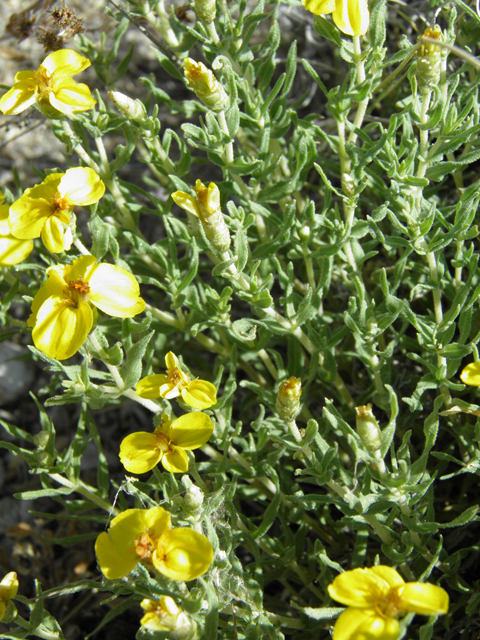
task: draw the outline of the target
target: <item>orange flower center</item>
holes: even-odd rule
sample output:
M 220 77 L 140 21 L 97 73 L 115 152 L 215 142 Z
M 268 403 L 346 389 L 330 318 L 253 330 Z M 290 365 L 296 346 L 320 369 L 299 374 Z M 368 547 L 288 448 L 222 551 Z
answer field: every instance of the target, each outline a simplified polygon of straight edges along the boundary
M 394 618 L 398 617 L 401 612 L 400 599 L 398 595 L 397 589 L 393 588 L 388 591 L 388 593 L 375 605 L 375 609 L 379 615 L 385 618 Z
M 181 389 L 187 387 L 190 382 L 190 378 L 187 374 L 182 371 L 177 367 L 167 371 L 167 376 L 170 382 L 175 386 Z
M 39 93 L 38 102 L 47 101 L 48 103 L 48 98 L 49 94 L 53 92 L 52 84 L 54 79 L 54 75 L 49 72 L 43 65 L 41 65 L 35 73 L 34 71 L 33 79 L 38 88 Z
M 152 541 L 148 533 L 142 533 L 134 540 L 135 550 L 138 556 L 147 561 L 151 556 L 154 550 L 154 546 Z
M 154 433 L 157 439 L 156 448 L 164 454 L 171 453 L 174 451 L 174 446 L 171 441 L 163 431 L 159 428 Z
M 67 281 L 68 291 L 63 291 L 64 294 L 69 296 L 70 300 L 66 301 L 73 305 L 77 307 L 80 298 L 87 302 L 89 298 L 90 288 L 89 283 L 84 281 L 80 276 L 77 280 L 71 280 Z

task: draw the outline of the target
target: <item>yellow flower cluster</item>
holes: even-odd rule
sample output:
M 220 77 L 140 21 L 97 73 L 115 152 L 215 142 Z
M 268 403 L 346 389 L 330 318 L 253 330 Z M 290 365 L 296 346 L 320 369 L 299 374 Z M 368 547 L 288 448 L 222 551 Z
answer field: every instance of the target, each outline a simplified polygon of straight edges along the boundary
M 173 420 L 165 413 L 162 414 L 162 421 L 153 433 L 139 432 L 132 433 L 122 441 L 120 449 L 120 459 L 127 471 L 134 473 L 144 473 L 151 470 L 160 462 L 167 471 L 178 473 L 188 471 L 189 465 L 186 451 L 196 449 L 204 445 L 213 434 L 213 423 L 205 413 L 192 412 Z M 186 405 L 198 410 L 207 409 L 216 403 L 216 388 L 212 383 L 199 379 L 191 380 L 190 376 L 181 369 L 177 356 L 172 352 L 168 352 L 165 359 L 167 370 L 166 374 L 149 375 L 138 382 L 136 392 L 141 397 L 151 399 L 162 397 L 166 399 L 181 398 Z
M 47 269 L 48 279 L 35 296 L 32 305 L 32 313 L 28 321 L 28 326 L 33 327 L 32 337 L 36 346 L 48 356 L 60 360 L 69 358 L 78 350 L 85 340 L 93 325 L 95 307 L 109 315 L 122 318 L 133 317 L 144 310 L 145 302 L 139 295 L 139 286 L 135 277 L 120 267 L 108 264 L 97 264 L 95 256 L 82 256 L 68 266 L 53 266 Z
M 101 533 L 96 540 L 95 549 L 99 565 L 104 575 L 111 580 L 119 579 L 131 572 L 139 562 L 173 580 L 188 581 L 198 577 L 207 571 L 213 559 L 213 549 L 208 539 L 201 534 L 187 527 L 172 529 L 170 514 L 160 506 L 149 509 L 128 509 L 113 519 L 108 532 Z
M 36 71 L 21 71 L 16 74 L 14 86 L 0 99 L 0 110 L 7 115 L 17 115 L 36 103 L 41 110 L 49 117 L 59 117 L 61 113 L 68 116 L 91 109 L 97 103 L 92 97 L 90 90 L 85 84 L 79 84 L 70 77 L 79 73 L 91 65 L 90 61 L 73 50 L 63 49 L 50 53 Z
M 426 615 L 442 615 L 448 611 L 449 599 L 445 590 L 432 584 L 415 582 L 406 583 L 396 570 L 388 566 L 380 565 L 371 568 L 351 570 L 337 576 L 327 589 L 331 597 L 348 607 L 337 619 L 334 629 L 333 640 L 394 640 L 398 637 L 400 626 L 397 618 L 402 614 L 410 612 Z
M 196 379 L 192 381 L 189 375 L 181 369 L 179 361 L 176 355 L 172 352 L 168 352 L 165 357 L 165 361 L 167 369 L 166 374 L 157 374 L 148 376 L 140 380 L 137 384 L 136 391 L 139 396 L 143 398 L 153 399 L 161 397 L 167 399 L 171 399 L 181 397 L 184 403 L 193 408 L 201 410 L 207 409 L 216 403 L 216 389 L 214 385 L 207 381 Z

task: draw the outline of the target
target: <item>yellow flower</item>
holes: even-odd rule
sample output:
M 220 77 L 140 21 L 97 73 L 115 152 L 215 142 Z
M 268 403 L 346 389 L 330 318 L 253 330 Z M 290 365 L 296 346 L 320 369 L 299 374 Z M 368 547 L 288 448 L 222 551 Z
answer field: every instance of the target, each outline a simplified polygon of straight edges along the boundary
M 67 225 L 71 223 L 73 210 L 76 205 L 86 206 L 98 202 L 105 192 L 105 185 L 94 170 L 88 168 L 79 167 L 70 169 L 63 173 L 55 173 L 48 175 L 42 183 L 26 190 L 24 194 L 10 206 L 9 224 L 12 233 L 16 238 L 25 239 L 41 238 L 47 249 L 54 253 L 58 253 L 69 249 L 73 240 L 71 230 Z
M 0 267 L 15 265 L 26 259 L 33 249 L 33 240 L 22 240 L 14 237 L 11 233 L 8 221 L 9 213 L 9 205 L 0 204 Z M 0 202 L 3 202 L 3 196 L 0 192 Z
M 0 583 L 0 621 L 2 620 L 6 612 L 9 601 L 15 597 L 17 593 L 19 585 L 16 572 L 11 572 L 6 574 Z
M 177 640 L 189 638 L 194 630 L 195 626 L 193 622 L 174 601 L 170 596 L 163 596 L 158 600 L 144 599 L 140 604 L 145 613 L 141 620 L 141 625 L 150 631 L 166 631 L 171 633 Z
M 327 14 L 333 13 L 333 20 L 338 29 L 347 35 L 356 36 L 364 35 L 368 31 L 369 23 L 369 13 L 367 0 L 301 0 L 305 8 L 316 15 Z
M 194 198 L 185 192 L 177 191 L 172 194 L 172 198 L 176 204 L 188 212 L 199 218 L 203 227 L 206 236 L 212 245 L 213 248 L 220 252 L 227 251 L 231 243 L 229 231 L 224 219 L 220 203 L 220 192 L 217 185 L 211 182 L 207 188 L 201 180 L 197 180 L 195 188 L 196 198 Z
M 27 324 L 33 328 L 32 336 L 36 347 L 50 357 L 60 360 L 69 358 L 81 347 L 92 327 L 94 319 L 93 305 L 108 315 L 121 318 L 132 317 L 143 311 L 146 303 L 139 295 L 139 285 L 134 276 L 120 267 L 109 264 L 96 264 L 95 256 L 82 256 L 67 266 L 57 265 L 47 269 L 48 278 L 34 298 L 32 305 L 32 312 Z
M 127 471 L 134 473 L 144 473 L 152 469 L 161 461 L 163 466 L 167 471 L 180 473 L 188 471 L 188 458 L 185 451 L 201 447 L 208 441 L 213 431 L 213 424 L 210 418 L 205 414 L 196 412 L 183 415 L 172 422 L 167 414 L 162 414 L 162 424 L 156 428 L 154 433 L 138 432 L 129 435 L 122 442 L 120 448 L 120 459 Z
M 396 640 L 400 629 L 397 617 L 403 613 L 411 612 L 426 615 L 442 615 L 448 611 L 449 600 L 448 595 L 443 589 L 432 584 L 415 582 L 405 583 L 401 576 L 391 567 L 381 565 L 372 568 L 351 570 L 337 576 L 328 587 L 330 596 L 348 607 L 339 617 L 335 624 L 333 640 Z
M 56 116 L 51 107 L 57 111 L 70 116 L 93 108 L 96 102 L 92 97 L 90 90 L 86 85 L 75 82 L 71 77 L 90 66 L 90 61 L 73 50 L 63 48 L 48 55 L 36 71 L 27 70 L 18 72 L 15 77 L 15 84 L 0 100 L 0 110 L 6 115 L 16 115 L 22 112 L 37 102 L 47 116 Z
M 213 549 L 207 538 L 189 528 L 171 528 L 171 518 L 169 513 L 160 506 L 149 509 L 129 509 L 113 519 L 108 532 L 101 533 L 96 540 L 95 548 L 98 561 L 103 574 L 110 580 L 122 578 L 133 570 L 138 562 L 143 561 L 148 567 L 156 570 L 171 579 L 186 581 L 196 578 L 206 572 L 213 559 Z
M 157 374 L 148 376 L 140 380 L 137 385 L 136 391 L 139 396 L 144 398 L 153 399 L 160 397 L 167 399 L 171 399 L 181 396 L 182 400 L 190 407 L 201 410 L 207 409 L 216 403 L 216 388 L 212 383 L 197 378 L 192 381 L 189 375 L 180 369 L 180 364 L 176 355 L 171 352 L 167 352 L 165 359 L 167 370 L 166 374 Z
M 211 70 L 206 67 L 202 62 L 197 63 L 193 59 L 187 58 L 184 63 L 184 73 L 188 83 L 188 87 L 192 88 L 199 99 L 208 107 L 214 111 L 218 112 L 227 109 L 229 102 L 229 98 L 222 85 L 217 79 Z
M 474 362 L 467 365 L 462 371 L 460 375 L 460 378 L 464 384 L 471 386 L 480 386 L 480 362 Z

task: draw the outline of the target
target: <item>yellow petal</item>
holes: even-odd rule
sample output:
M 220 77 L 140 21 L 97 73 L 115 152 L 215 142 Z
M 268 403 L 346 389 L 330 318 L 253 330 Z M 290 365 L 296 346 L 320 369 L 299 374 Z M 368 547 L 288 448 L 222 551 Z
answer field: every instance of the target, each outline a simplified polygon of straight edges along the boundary
M 177 384 L 170 382 L 167 378 L 165 383 L 161 385 L 159 389 L 159 393 L 160 397 L 167 399 L 172 399 L 178 397 L 180 394 L 180 392 Z
M 390 589 L 389 584 L 381 577 L 377 575 L 369 569 L 363 569 L 359 568 L 339 574 L 328 587 L 329 594 L 332 598 L 345 605 L 357 608 L 364 608 L 373 607 L 382 599 L 387 595 Z
M 154 399 L 160 397 L 160 386 L 168 382 L 168 378 L 163 374 L 156 374 L 154 375 L 146 376 L 137 383 L 136 390 L 137 395 L 143 398 Z
M 90 66 L 91 62 L 86 58 L 75 51 L 70 49 L 61 49 L 48 55 L 43 62 L 41 66 L 51 73 L 50 74 L 54 73 L 56 78 L 67 75 L 74 75 L 82 71 Z
M 382 617 L 373 610 L 369 609 L 358 609 L 349 607 L 340 615 L 335 624 L 333 636 L 333 640 L 396 640 L 399 633 L 399 622 L 395 619 Z
M 367 570 L 385 580 L 384 581 L 388 584 L 390 588 L 398 588 L 406 583 L 397 571 L 391 567 L 384 565 L 372 566 L 371 568 Z
M 60 195 L 74 205 L 80 205 L 85 206 L 93 204 L 99 201 L 105 192 L 105 185 L 95 171 L 91 168 L 77 167 L 67 170 L 60 181 L 58 189 Z
M 0 266 L 9 266 L 17 264 L 26 259 L 33 249 L 33 240 L 22 240 L 16 238 L 10 234 L 6 235 L 0 235 Z
M 217 402 L 216 393 L 216 388 L 212 383 L 200 379 L 196 379 L 191 382 L 186 389 L 183 389 L 181 393 L 183 399 L 185 403 L 193 408 L 201 410 L 208 409 Z
M 353 36 L 359 36 L 363 35 L 368 31 L 369 25 L 369 13 L 367 0 L 336 0 L 335 4 L 335 8 L 333 12 L 333 18 L 335 25 L 344 33 Z
M 213 549 L 208 539 L 204 536 L 189 528 L 176 528 L 167 533 L 160 539 L 157 551 L 152 556 L 153 563 L 156 569 L 161 573 L 172 579 L 186 581 L 194 579 L 205 573 L 213 560 Z
M 301 0 L 306 9 L 317 15 L 329 14 L 333 12 L 335 8 L 335 0 Z
M 70 249 L 73 239 L 71 233 L 67 233 L 63 224 L 56 216 L 52 215 L 47 218 L 42 229 L 41 236 L 42 241 L 46 248 L 53 253 L 60 253 Z
M 38 311 L 36 315 L 35 325 L 32 332 L 32 336 L 35 346 L 49 357 L 59 360 L 67 359 L 74 355 L 82 345 L 91 329 L 93 322 L 93 315 L 92 310 L 88 304 L 80 300 L 77 307 L 71 304 L 63 298 L 55 295 L 47 298 Z
M 138 283 L 134 276 L 120 267 L 104 263 L 96 266 L 90 272 L 89 282 L 91 291 L 90 301 L 101 310 L 111 316 L 124 318 L 128 317 L 132 317 L 142 312 L 145 308 L 145 302 L 139 295 L 140 292 Z
M 62 276 L 63 274 L 63 269 L 60 265 L 56 267 L 52 267 L 47 270 L 48 278 L 47 280 L 38 291 L 33 300 L 31 310 L 31 315 L 27 322 L 27 326 L 34 327 L 39 309 L 49 297 L 54 296 L 67 300 L 68 296 L 64 291 L 66 284 Z
M 158 447 L 158 442 L 156 437 L 153 433 L 141 432 L 136 432 L 126 437 L 122 442 L 120 446 L 120 459 L 126 470 L 132 473 L 144 473 L 154 468 L 158 463 L 162 455 Z
M 474 362 L 467 365 L 460 374 L 460 378 L 464 384 L 471 386 L 480 386 L 480 362 Z
M 19 585 L 17 573 L 13 571 L 6 574 L 0 583 L 0 599 L 5 601 L 9 600 L 13 598 L 17 595 Z
M 449 596 L 445 590 L 435 585 L 428 583 L 411 582 L 406 584 L 397 591 L 400 600 L 399 605 L 402 611 L 416 613 L 426 615 L 441 615 L 447 613 L 449 605 Z
M 96 101 L 92 96 L 89 87 L 82 83 L 78 83 L 70 78 L 64 78 L 55 90 L 55 91 L 49 94 L 49 103 L 57 110 L 66 115 L 71 115 L 91 109 L 95 106 Z
M 192 450 L 202 446 L 206 443 L 213 433 L 213 424 L 209 416 L 203 413 L 197 413 L 195 412 L 184 415 L 173 421 L 171 431 L 171 437 L 173 444 L 186 450 Z
M 198 217 L 199 217 L 199 210 L 197 201 L 193 197 L 186 193 L 181 191 L 177 191 L 172 194 L 172 198 L 176 204 L 185 210 Z
M 173 473 L 183 473 L 187 472 L 189 467 L 188 458 L 187 454 L 181 448 L 177 447 L 173 447 L 173 451 L 164 454 L 162 458 L 162 464 L 166 471 Z
M 165 362 L 168 372 L 172 371 L 176 368 L 180 368 L 180 364 L 178 359 L 176 355 L 172 352 L 171 351 L 166 354 L 165 358 Z
M 16 115 L 22 112 L 35 103 L 38 93 L 38 89 L 33 77 L 34 71 L 24 71 L 16 74 L 14 87 L 4 94 L 0 100 L 0 110 L 7 115 Z
M 145 516 L 146 510 L 138 509 L 129 509 L 113 519 L 108 533 L 104 532 L 99 535 L 96 541 L 95 549 L 99 565 L 105 576 L 110 579 L 118 579 L 128 574 L 135 566 L 140 559 L 135 550 L 134 540 L 141 534 L 145 532 Z
M 9 223 L 12 234 L 16 237 L 22 239 L 31 239 L 40 237 L 41 233 L 46 221 L 51 215 L 51 203 L 47 200 L 38 198 L 34 199 L 24 195 L 12 204 L 10 208 Z
M 152 538 L 158 538 L 171 529 L 171 517 L 169 512 L 162 507 L 156 507 L 146 510 L 142 510 L 145 526 L 148 530 Z

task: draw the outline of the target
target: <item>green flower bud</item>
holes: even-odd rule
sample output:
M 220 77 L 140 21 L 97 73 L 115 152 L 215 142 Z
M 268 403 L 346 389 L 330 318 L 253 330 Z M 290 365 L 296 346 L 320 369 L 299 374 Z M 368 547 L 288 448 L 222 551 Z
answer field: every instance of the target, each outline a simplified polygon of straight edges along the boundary
M 430 43 L 421 44 L 417 52 L 417 64 L 416 75 L 419 89 L 421 93 L 429 92 L 433 87 L 438 86 L 440 79 L 442 67 L 442 48 Z M 423 35 L 428 38 L 437 40 L 441 42 L 444 40 L 441 28 L 437 24 L 432 27 L 428 27 L 425 31 Z
M 187 58 L 184 63 L 184 73 L 190 87 L 204 104 L 213 111 L 218 112 L 225 110 L 229 105 L 229 97 L 222 85 L 217 79 L 211 70 L 206 67 L 202 62 L 196 62 L 190 58 Z
M 207 24 L 213 22 L 216 16 L 216 0 L 195 0 L 195 12 L 198 18 L 203 22 Z
M 300 412 L 301 384 L 301 379 L 292 376 L 288 380 L 281 383 L 278 393 L 276 403 L 276 409 L 280 418 L 288 422 L 293 421 Z
M 375 452 L 380 449 L 382 442 L 381 430 L 377 421 L 372 411 L 372 404 L 368 404 L 364 406 L 355 407 L 356 415 L 356 426 L 357 432 L 366 448 L 371 452 Z
M 129 119 L 135 122 L 140 122 L 144 121 L 147 115 L 146 108 L 140 100 L 131 98 L 122 93 L 115 91 L 110 91 L 109 96 L 119 111 Z
M 184 498 L 186 506 L 191 510 L 194 511 L 198 510 L 202 505 L 204 500 L 204 494 L 202 490 L 198 487 L 192 484 L 187 490 Z

